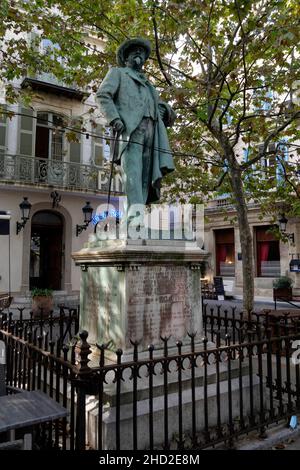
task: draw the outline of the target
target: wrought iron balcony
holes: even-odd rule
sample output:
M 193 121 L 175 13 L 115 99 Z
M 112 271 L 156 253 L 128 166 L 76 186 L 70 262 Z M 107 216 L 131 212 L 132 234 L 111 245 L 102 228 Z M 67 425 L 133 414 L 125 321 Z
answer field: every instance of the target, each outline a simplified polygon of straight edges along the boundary
M 87 190 L 99 192 L 108 192 L 109 170 L 107 169 L 92 165 L 76 163 L 28 156 L 4 154 L 0 154 L 0 182 L 20 184 L 29 184 L 41 186 L 78 190 Z M 113 181 L 112 186 L 112 191 L 117 192 L 122 192 L 120 179 L 116 177 Z

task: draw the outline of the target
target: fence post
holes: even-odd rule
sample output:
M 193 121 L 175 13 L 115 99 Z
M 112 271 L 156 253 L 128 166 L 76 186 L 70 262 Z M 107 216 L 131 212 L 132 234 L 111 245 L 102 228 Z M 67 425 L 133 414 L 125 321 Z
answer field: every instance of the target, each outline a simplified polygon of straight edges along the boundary
M 0 396 L 6 395 L 6 380 L 5 376 L 6 368 L 6 346 L 4 341 L 0 340 Z
M 76 344 L 75 351 L 77 374 L 76 384 L 77 392 L 76 426 L 76 437 L 75 450 L 85 450 L 86 426 L 86 388 L 89 377 L 90 378 L 92 370 L 88 365 L 89 361 L 88 357 L 91 352 L 90 346 L 87 341 L 88 332 L 84 330 L 79 335 L 81 340 Z

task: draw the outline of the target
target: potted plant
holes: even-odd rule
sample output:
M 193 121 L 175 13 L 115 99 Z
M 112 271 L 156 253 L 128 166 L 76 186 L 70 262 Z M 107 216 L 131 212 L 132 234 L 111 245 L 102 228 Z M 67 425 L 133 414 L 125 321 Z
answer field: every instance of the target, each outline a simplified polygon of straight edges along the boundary
M 40 317 L 41 313 L 41 308 L 43 316 L 49 316 L 51 310 L 53 310 L 53 292 L 51 289 L 41 288 L 33 288 L 31 292 L 32 302 L 32 306 L 33 316 L 36 317 Z
M 288 301 L 292 300 L 292 290 L 293 280 L 287 276 L 281 276 L 273 281 L 273 299 L 279 299 L 288 300 Z

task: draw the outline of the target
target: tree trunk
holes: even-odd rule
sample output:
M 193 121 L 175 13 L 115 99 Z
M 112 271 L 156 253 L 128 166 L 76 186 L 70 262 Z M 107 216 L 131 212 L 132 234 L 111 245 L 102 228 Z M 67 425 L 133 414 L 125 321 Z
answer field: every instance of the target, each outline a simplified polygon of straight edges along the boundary
M 231 166 L 229 176 L 233 194 L 235 199 L 235 204 L 240 234 L 240 238 L 242 257 L 243 288 L 243 309 L 247 312 L 249 321 L 253 310 L 254 292 L 254 281 L 253 258 L 253 246 L 252 237 L 248 220 L 248 213 L 247 206 L 244 195 L 241 173 L 237 168 Z

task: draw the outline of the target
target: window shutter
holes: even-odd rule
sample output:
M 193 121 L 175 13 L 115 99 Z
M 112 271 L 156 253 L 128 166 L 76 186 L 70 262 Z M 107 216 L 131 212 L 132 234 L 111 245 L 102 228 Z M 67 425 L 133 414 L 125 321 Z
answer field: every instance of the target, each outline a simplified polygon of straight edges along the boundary
M 75 163 L 81 163 L 81 150 L 82 136 L 81 132 L 75 132 L 76 134 L 77 141 L 72 141 L 71 140 L 69 150 L 70 148 L 70 162 Z M 81 127 L 81 123 L 78 119 L 74 120 L 71 121 L 71 127 L 74 129 L 80 129 Z
M 19 153 L 22 155 L 33 156 L 34 152 L 34 139 L 35 125 L 35 121 L 34 117 L 35 115 L 33 110 L 21 107 L 20 126 L 20 149 Z
M 70 161 L 74 163 L 80 163 L 81 161 L 81 143 L 79 142 L 70 142 Z
M 5 173 L 5 155 L 7 147 L 6 145 L 7 141 L 7 122 L 8 122 L 7 118 L 5 114 L 0 114 L 0 175 L 6 174 Z M 5 112 L 6 108 L 4 106 L 0 108 Z
M 77 133 L 76 132 L 77 139 L 80 141 L 76 142 L 72 141 L 70 143 L 70 162 L 75 163 L 80 163 L 81 161 L 81 134 Z
M 4 154 L 6 149 L 7 137 L 7 116 L 4 114 L 1 114 L 0 115 L 0 154 Z M 6 109 L 5 107 L 2 107 L 0 111 L 0 113 L 3 111 L 5 113 Z
M 102 137 L 104 132 L 102 126 L 98 124 L 95 129 L 93 133 L 94 134 L 93 138 L 92 153 L 93 151 L 92 158 L 94 162 L 96 166 L 101 166 L 103 165 L 103 137 Z

